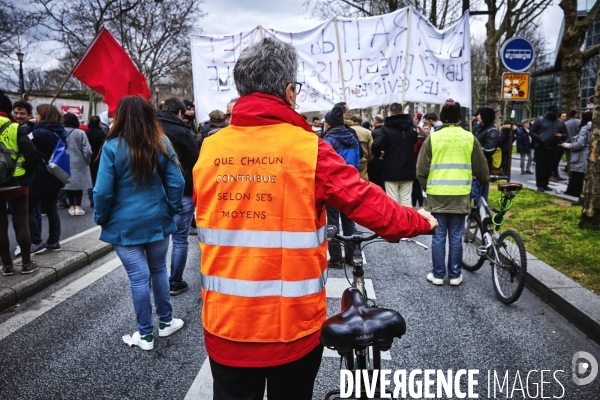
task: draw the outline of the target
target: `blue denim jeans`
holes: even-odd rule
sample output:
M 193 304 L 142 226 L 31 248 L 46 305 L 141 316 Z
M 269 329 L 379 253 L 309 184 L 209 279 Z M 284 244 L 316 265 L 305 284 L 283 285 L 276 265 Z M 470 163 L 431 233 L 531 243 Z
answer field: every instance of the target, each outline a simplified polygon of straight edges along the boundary
M 449 240 L 449 250 L 447 266 L 448 275 L 450 279 L 458 278 L 461 274 L 462 248 L 462 239 L 465 223 L 466 214 L 432 213 L 437 220 L 439 225 L 436 229 L 436 233 L 432 239 L 432 259 L 433 267 L 432 272 L 435 278 L 442 279 L 446 276 L 446 236 Z
M 139 245 L 124 246 L 114 245 L 115 250 L 128 274 L 133 304 L 137 320 L 138 331 L 141 336 L 153 333 L 152 304 L 150 293 L 150 279 L 152 284 L 156 313 L 160 322 L 170 322 L 172 318 L 172 309 L 166 263 L 166 259 L 169 243 L 169 236 L 163 240 Z
M 489 190 L 489 184 L 484 186 L 480 185 L 476 178 L 474 176 L 473 178 L 470 199 L 473 200 L 473 206 L 476 207 L 478 206 L 480 197 L 483 196 L 487 203 L 488 200 Z
M 191 196 L 183 196 L 182 203 L 182 211 L 173 218 L 176 225 L 176 231 L 172 236 L 173 247 L 171 257 L 171 271 L 169 281 L 171 283 L 181 283 L 183 274 L 187 262 L 188 248 L 188 238 L 191 221 L 194 215 L 194 207 Z

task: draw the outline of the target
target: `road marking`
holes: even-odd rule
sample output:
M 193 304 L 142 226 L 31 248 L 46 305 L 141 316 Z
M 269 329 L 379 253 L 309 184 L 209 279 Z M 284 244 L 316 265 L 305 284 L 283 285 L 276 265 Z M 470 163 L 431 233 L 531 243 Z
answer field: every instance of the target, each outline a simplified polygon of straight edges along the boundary
M 213 381 L 208 357 L 207 357 L 194 381 L 185 396 L 184 400 L 209 400 L 213 398 L 213 390 L 212 392 Z M 344 278 L 328 278 L 326 285 L 327 298 L 341 298 L 344 290 L 349 287 L 348 281 Z M 371 279 L 365 279 L 365 285 L 369 298 L 376 299 L 375 293 Z M 324 347 L 323 357 L 329 357 L 340 358 L 340 355 L 335 351 Z M 391 355 L 389 351 L 381 352 L 381 360 L 391 360 Z M 372 358 L 372 351 L 370 348 L 370 354 Z M 364 252 L 363 259 L 364 261 Z
M 70 237 L 61 241 L 61 244 L 64 244 L 72 241 L 84 236 L 93 232 L 95 232 L 101 229 L 101 226 L 97 226 L 93 228 L 92 228 Z
M 38 307 L 20 313 L 0 324 L 0 341 L 37 318 L 87 287 L 120 266 L 122 261 L 116 257 L 107 262 L 61 289 L 54 293 L 46 299 L 41 300 Z

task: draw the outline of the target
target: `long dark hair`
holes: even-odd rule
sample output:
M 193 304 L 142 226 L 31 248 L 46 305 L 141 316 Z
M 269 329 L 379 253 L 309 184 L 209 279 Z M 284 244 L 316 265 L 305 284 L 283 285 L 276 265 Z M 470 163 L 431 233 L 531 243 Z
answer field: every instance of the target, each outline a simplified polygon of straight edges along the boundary
M 129 145 L 131 160 L 131 174 L 137 183 L 150 183 L 154 174 L 158 168 L 158 156 L 160 152 L 170 158 L 163 140 L 166 136 L 157 118 L 156 112 L 152 105 L 142 97 L 138 96 L 127 96 L 121 99 L 116 107 L 114 122 L 105 140 L 116 138 L 124 140 Z
M 592 114 L 593 114 L 591 110 L 589 110 L 582 113 L 581 120 L 579 127 L 580 128 L 581 128 L 587 124 L 588 122 L 592 121 Z

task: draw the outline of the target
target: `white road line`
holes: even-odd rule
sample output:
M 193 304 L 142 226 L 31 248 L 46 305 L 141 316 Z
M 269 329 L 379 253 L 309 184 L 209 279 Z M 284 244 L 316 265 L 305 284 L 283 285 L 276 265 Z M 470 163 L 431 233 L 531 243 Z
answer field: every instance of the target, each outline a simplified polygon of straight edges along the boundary
M 53 294 L 48 298 L 40 301 L 39 307 L 20 313 L 0 324 L 0 341 L 61 303 L 76 294 L 121 265 L 120 259 L 116 257 L 71 283 Z
M 80 233 L 65 239 L 60 242 L 62 244 L 63 244 L 67 243 L 84 236 L 93 232 L 95 232 L 101 229 L 101 226 L 96 226 Z
M 213 381 L 208 357 L 207 357 L 194 381 L 185 396 L 184 400 L 208 400 L 212 399 L 213 395 L 212 389 Z M 344 278 L 328 278 L 326 286 L 327 298 L 341 298 L 344 290 L 349 286 L 348 281 Z M 365 285 L 369 298 L 376 299 L 375 293 L 371 279 L 365 279 Z M 340 357 L 336 351 L 324 347 L 323 357 Z M 382 360 L 391 360 L 391 355 L 389 351 L 380 353 Z M 372 358 L 372 349 L 370 351 Z M 363 252 L 363 259 L 365 263 L 364 256 Z

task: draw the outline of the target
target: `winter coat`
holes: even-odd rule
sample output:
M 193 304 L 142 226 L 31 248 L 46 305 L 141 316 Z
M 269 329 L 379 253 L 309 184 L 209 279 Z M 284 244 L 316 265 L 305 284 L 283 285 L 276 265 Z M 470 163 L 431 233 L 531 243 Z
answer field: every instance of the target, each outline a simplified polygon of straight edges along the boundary
M 30 195 L 44 193 L 55 190 L 57 191 L 64 186 L 62 183 L 47 171 L 47 164 L 53 153 L 60 137 L 68 147 L 66 133 L 63 124 L 59 123 L 52 124 L 43 122 L 35 124 L 32 132 L 33 137 L 32 142 L 38 150 L 39 157 L 36 170 L 29 182 L 29 191 Z
M 32 143 L 28 136 L 28 132 L 27 125 L 25 124 L 17 127 L 17 143 L 19 155 L 25 158 L 23 166 L 25 170 L 25 174 L 17 177 L 11 177 L 5 182 L 0 184 L 0 188 L 5 188 L 23 186 L 28 186 L 29 180 L 36 170 L 38 161 L 38 151 Z M 10 120 L 6 114 L 0 111 L 0 117 L 0 126 L 8 120 Z
M 532 152 L 531 151 L 531 140 L 528 131 L 524 129 L 526 128 L 520 127 L 517 131 L 516 137 L 517 147 L 517 152 L 523 154 Z
M 71 182 L 64 186 L 66 190 L 86 190 L 92 187 L 91 175 L 89 165 L 92 158 L 92 149 L 84 131 L 76 128 L 66 128 L 68 135 L 67 140 L 68 144 L 67 153 L 69 153 L 71 174 Z
M 86 131 L 86 135 L 92 149 L 92 154 L 90 166 L 90 170 L 92 178 L 92 183 L 94 183 L 97 175 L 99 163 L 98 155 L 106 138 L 106 134 L 103 129 L 99 128 L 91 128 Z
M 586 173 L 587 171 L 590 148 L 591 130 L 591 122 L 590 122 L 581 128 L 572 143 L 566 143 L 565 148 L 571 149 L 570 158 L 570 168 L 572 172 Z
M 359 143 L 361 147 L 360 171 L 360 175 L 362 179 L 368 181 L 368 177 L 367 170 L 368 163 L 372 161 L 374 157 L 372 153 L 372 148 L 373 140 L 371 132 L 367 129 L 360 126 L 352 126 L 358 137 Z
M 383 168 L 383 161 L 379 155 L 375 156 L 374 154 L 374 157 L 372 161 L 368 164 L 368 171 L 375 172 L 381 171 Z M 383 125 L 379 125 L 374 128 L 371 133 L 372 134 L 373 142 L 381 135 L 383 127 Z M 381 147 L 380 152 L 384 152 L 385 150 L 386 149 L 382 148 Z
M 185 180 L 184 196 L 191 196 L 193 191 L 193 185 L 192 170 L 198 159 L 198 144 L 191 132 L 188 125 L 172 112 L 159 112 L 158 118 L 166 135 L 171 142 L 179 160 L 183 176 Z
M 564 124 L 567 132 L 567 136 L 568 136 L 566 141 L 567 143 L 571 143 L 572 142 L 572 138 L 577 135 L 578 131 L 579 131 L 580 119 L 574 117 L 563 123 Z
M 341 125 L 329 129 L 324 136 L 324 141 L 330 144 L 337 153 L 345 160 L 348 165 L 353 165 L 358 171 L 360 168 L 360 154 L 359 143 L 355 136 L 345 126 Z
M 149 243 L 165 239 L 177 229 L 173 217 L 181 211 L 183 191 L 185 183 L 178 164 L 177 157 L 166 136 L 163 140 L 169 156 L 159 153 L 157 169 L 150 184 L 136 182 L 130 171 L 131 165 L 130 148 L 126 143 L 122 143 L 116 138 L 106 141 L 102 149 L 97 180 L 93 192 L 95 208 L 94 219 L 97 224 L 102 226 L 101 240 L 113 244 L 125 246 Z
M 382 150 L 385 149 L 383 164 L 383 181 L 414 181 L 416 178 L 416 169 L 414 161 L 414 147 L 417 141 L 417 131 L 410 114 L 400 114 L 385 118 L 381 135 L 373 142 L 373 153 L 376 157 L 380 156 Z
M 417 138 L 417 142 L 415 143 L 414 150 L 414 155 L 415 165 L 416 165 L 420 151 L 424 142 L 427 137 L 423 134 L 418 134 Z
M 529 133 L 532 138 L 535 142 L 535 148 L 541 148 L 549 150 L 556 150 L 560 142 L 566 141 L 567 137 L 566 129 L 564 124 L 558 117 L 547 115 L 538 118 L 531 127 Z M 559 139 L 555 137 L 555 133 L 559 133 L 563 136 Z
M 489 171 L 493 170 L 492 169 L 492 156 L 498 147 L 500 139 L 500 134 L 495 125 L 491 124 L 487 125 L 481 126 L 475 136 L 480 144 L 488 164 Z

